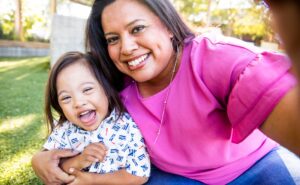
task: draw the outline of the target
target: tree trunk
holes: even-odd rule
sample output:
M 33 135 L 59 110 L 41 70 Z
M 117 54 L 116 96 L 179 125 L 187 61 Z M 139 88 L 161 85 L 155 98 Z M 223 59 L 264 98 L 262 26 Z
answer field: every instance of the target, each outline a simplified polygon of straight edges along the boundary
M 53 15 L 56 13 L 57 9 L 57 0 L 50 0 L 50 14 Z
M 211 26 L 211 0 L 208 0 L 207 3 L 208 3 L 207 8 L 207 15 L 206 26 L 209 27 Z
M 18 40 L 24 41 L 24 39 L 25 41 L 23 32 L 22 15 L 22 0 L 15 0 L 16 4 L 15 19 L 15 34 Z

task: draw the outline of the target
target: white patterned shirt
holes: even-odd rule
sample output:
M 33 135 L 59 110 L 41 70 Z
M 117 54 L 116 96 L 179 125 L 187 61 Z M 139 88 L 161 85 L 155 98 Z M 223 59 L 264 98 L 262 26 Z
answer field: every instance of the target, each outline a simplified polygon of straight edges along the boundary
M 102 174 L 109 173 L 124 169 L 130 174 L 143 177 L 150 177 L 150 159 L 145 147 L 144 140 L 140 132 L 135 123 L 129 114 L 125 113 L 119 118 L 115 110 L 105 119 L 104 119 L 97 129 L 93 131 L 87 131 L 67 121 L 60 126 L 57 126 L 50 135 L 43 148 L 50 150 L 55 149 L 71 149 L 79 152 L 83 151 L 85 147 L 92 143 L 100 142 L 104 144 L 108 150 L 106 156 L 102 162 L 93 163 L 89 168 L 89 172 L 93 172 Z

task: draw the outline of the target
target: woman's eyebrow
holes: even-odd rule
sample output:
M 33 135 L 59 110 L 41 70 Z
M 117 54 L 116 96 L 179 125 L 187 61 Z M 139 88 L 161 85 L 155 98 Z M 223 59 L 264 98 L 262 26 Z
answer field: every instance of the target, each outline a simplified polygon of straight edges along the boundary
M 136 19 L 132 21 L 125 25 L 125 28 L 127 28 L 131 26 L 137 22 L 142 21 L 144 21 L 144 19 Z M 111 32 L 107 32 L 109 33 L 104 33 L 105 36 L 111 35 L 115 35 L 117 33 Z

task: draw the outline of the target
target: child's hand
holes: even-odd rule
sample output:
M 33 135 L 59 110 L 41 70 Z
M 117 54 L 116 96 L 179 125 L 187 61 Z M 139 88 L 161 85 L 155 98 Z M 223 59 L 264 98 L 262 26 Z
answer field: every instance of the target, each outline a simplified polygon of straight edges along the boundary
M 85 168 L 89 166 L 93 163 L 95 162 L 99 162 L 103 161 L 104 157 L 106 156 L 106 152 L 107 150 L 105 146 L 101 143 L 92 143 L 88 145 L 79 156 L 78 155 L 80 169 L 81 169 Z

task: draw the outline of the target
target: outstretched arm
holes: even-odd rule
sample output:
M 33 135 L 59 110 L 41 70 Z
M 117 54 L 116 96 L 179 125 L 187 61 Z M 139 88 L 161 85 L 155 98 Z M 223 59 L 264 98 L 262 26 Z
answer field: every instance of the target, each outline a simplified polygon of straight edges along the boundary
M 268 118 L 260 128 L 260 130 L 266 134 L 266 135 L 279 143 L 283 146 L 287 148 L 299 156 L 300 156 L 300 118 L 299 101 L 298 94 L 299 96 L 298 88 L 294 88 L 287 93 L 281 100 L 269 116 Z
M 71 174 L 75 176 L 75 180 L 67 185 L 78 185 L 82 184 L 89 185 L 121 185 L 119 184 L 126 185 L 138 185 L 143 184 L 147 182 L 148 178 L 136 176 L 129 173 L 124 170 L 120 170 L 112 173 L 102 174 L 93 173 L 87 172 L 83 172 L 73 168 L 71 168 L 69 172 Z
M 46 184 L 60 184 L 69 183 L 73 181 L 74 180 L 74 176 L 68 174 L 61 170 L 60 166 L 59 165 L 61 158 L 70 157 L 77 155 L 78 153 L 73 152 L 70 150 L 59 150 L 53 149 L 55 150 L 47 151 L 41 151 L 35 154 L 32 158 L 32 167 L 34 170 L 37 176 Z

